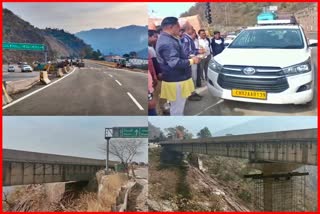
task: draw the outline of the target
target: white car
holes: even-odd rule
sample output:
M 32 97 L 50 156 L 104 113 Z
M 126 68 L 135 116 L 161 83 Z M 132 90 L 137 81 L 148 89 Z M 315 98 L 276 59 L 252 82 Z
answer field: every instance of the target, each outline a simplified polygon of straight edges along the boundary
M 224 44 L 226 47 L 238 36 L 235 35 L 229 35 L 225 38 L 224 43 Z
M 208 87 L 209 91 L 213 96 L 228 100 L 259 103 L 278 104 L 303 104 L 310 103 L 314 97 L 315 83 L 315 69 L 314 65 L 311 61 L 311 47 L 317 46 L 317 40 L 310 40 L 308 41 L 301 26 L 295 24 L 291 25 L 278 23 L 277 25 L 267 25 L 252 27 L 243 30 L 227 48 L 220 54 L 214 57 L 209 64 L 208 75 Z
M 21 72 L 32 72 L 33 70 L 31 66 L 29 65 L 22 65 Z
M 9 65 L 8 68 L 8 72 L 15 72 L 15 68 L 14 65 Z

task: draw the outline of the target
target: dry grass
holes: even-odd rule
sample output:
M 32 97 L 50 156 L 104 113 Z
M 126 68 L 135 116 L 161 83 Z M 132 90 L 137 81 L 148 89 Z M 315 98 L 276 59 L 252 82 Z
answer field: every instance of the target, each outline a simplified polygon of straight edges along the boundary
M 78 211 L 87 211 L 91 212 L 96 211 L 112 211 L 112 207 L 116 204 L 116 199 L 122 186 L 128 181 L 126 174 L 114 174 L 105 176 L 100 171 L 97 175 L 99 189 L 97 193 L 91 192 L 87 192 L 65 191 L 64 187 L 64 183 L 59 183 L 39 185 L 31 185 L 19 187 L 9 194 L 4 196 L 3 207 L 4 211 L 21 211 L 25 212 L 30 211 L 57 211 L 61 212 Z

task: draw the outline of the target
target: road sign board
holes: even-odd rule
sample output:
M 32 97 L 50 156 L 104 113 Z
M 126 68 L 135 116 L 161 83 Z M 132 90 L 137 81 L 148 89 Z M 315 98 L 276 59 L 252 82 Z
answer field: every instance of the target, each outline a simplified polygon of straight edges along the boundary
M 10 43 L 4 42 L 3 45 L 3 49 L 10 50 L 23 50 L 40 51 L 45 51 L 45 45 L 43 44 L 38 44 L 22 43 Z
M 113 138 L 148 138 L 148 127 L 113 127 Z

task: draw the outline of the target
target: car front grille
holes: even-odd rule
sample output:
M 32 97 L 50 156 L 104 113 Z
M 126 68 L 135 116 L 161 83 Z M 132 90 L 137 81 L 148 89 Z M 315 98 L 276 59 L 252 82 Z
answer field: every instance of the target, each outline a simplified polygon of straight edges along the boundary
M 286 77 L 270 78 L 250 78 L 249 76 L 245 78 L 242 77 L 232 76 L 225 75 L 220 73 L 218 77 L 218 83 L 222 88 L 231 90 L 232 89 L 258 90 L 265 91 L 269 93 L 279 93 L 284 91 L 288 89 L 289 87 Z
M 229 65 L 224 65 L 221 73 L 233 75 L 237 75 L 242 76 L 240 75 L 245 75 L 243 71 L 245 68 L 249 67 L 254 68 L 256 72 L 251 76 L 260 77 L 279 77 L 284 76 L 284 75 L 281 68 L 280 67 L 276 67 L 258 66 L 247 66 Z

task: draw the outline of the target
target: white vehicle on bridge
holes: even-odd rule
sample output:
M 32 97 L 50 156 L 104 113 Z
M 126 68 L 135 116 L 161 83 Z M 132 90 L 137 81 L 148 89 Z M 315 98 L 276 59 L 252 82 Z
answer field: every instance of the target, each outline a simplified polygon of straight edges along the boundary
M 21 70 L 21 72 L 32 72 L 33 70 L 33 68 L 29 65 L 22 65 Z
M 274 20 L 258 21 L 258 25 L 254 27 L 250 27 L 242 31 L 226 49 L 220 54 L 214 57 L 209 64 L 208 80 L 207 84 L 209 90 L 212 95 L 223 99 L 247 102 L 275 104 L 305 104 L 309 103 L 313 100 L 315 87 L 315 66 L 311 61 L 311 47 L 317 46 L 317 40 L 309 40 L 307 39 L 301 26 L 296 23 L 294 18 L 285 20 Z
M 14 65 L 9 65 L 8 68 L 8 72 L 15 72 L 15 68 Z
M 231 42 L 238 36 L 236 35 L 227 35 L 227 36 L 224 41 L 224 45 L 227 47 L 230 43 L 231 45 Z

